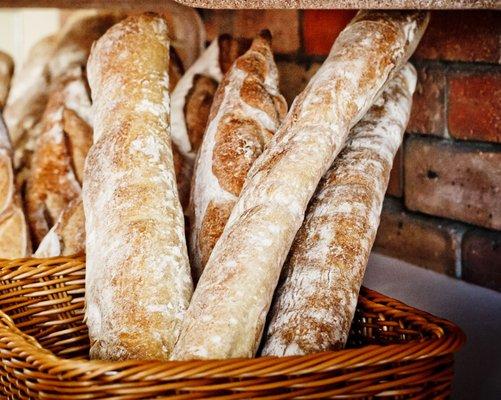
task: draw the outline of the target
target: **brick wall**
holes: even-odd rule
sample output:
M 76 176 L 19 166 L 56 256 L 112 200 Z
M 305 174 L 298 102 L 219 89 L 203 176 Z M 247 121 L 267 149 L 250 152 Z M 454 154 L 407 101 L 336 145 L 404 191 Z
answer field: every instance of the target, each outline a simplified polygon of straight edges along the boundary
M 426 268 L 496 290 L 501 291 L 501 37 L 500 11 L 441 11 L 433 13 L 430 25 L 412 60 L 418 71 L 419 79 L 410 120 L 403 145 L 396 157 L 375 245 L 376 250 Z M 281 77 L 281 88 L 289 104 L 304 87 L 328 53 L 333 41 L 356 12 L 351 10 L 309 11 L 224 11 L 202 10 L 210 40 L 224 32 L 250 37 L 263 28 L 269 28 L 274 36 L 274 48 Z

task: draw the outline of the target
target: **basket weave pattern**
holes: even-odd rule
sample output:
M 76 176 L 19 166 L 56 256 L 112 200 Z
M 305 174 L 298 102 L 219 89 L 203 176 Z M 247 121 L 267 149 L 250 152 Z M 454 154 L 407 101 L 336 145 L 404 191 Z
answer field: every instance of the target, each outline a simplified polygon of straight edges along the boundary
M 228 399 L 351 398 L 408 398 L 417 399 L 446 398 L 451 390 L 453 355 L 464 343 L 465 336 L 454 324 L 408 306 L 368 289 L 362 289 L 347 349 L 310 355 L 278 358 L 269 357 L 233 360 L 163 362 L 128 361 L 123 362 L 89 361 L 87 357 L 89 344 L 86 326 L 83 320 L 85 265 L 83 257 L 62 257 L 49 259 L 28 259 L 0 261 L 0 398 L 15 399 L 128 399 L 193 399 L 213 397 Z

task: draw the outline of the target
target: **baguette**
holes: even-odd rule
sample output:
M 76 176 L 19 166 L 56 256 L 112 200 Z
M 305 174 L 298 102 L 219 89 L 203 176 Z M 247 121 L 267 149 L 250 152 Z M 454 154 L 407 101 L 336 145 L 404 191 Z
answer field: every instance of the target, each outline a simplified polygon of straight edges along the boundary
M 215 92 L 224 75 L 235 60 L 249 48 L 250 41 L 243 39 L 235 39 L 228 35 L 221 35 L 210 44 L 200 57 L 185 73 L 172 93 L 171 107 L 172 111 L 172 140 L 179 149 L 180 153 L 189 160 L 193 161 L 197 152 L 198 148 L 202 141 L 202 137 L 206 127 L 210 109 Z
M 6 53 L 0 51 L 0 112 L 4 109 L 10 88 L 10 84 L 12 76 L 14 69 L 14 63 L 11 57 Z
M 195 280 L 199 278 L 214 246 L 221 234 L 231 211 L 240 193 L 246 176 L 251 166 L 262 152 L 273 135 L 280 125 L 287 111 L 286 101 L 280 94 L 278 88 L 278 73 L 271 48 L 271 36 L 268 31 L 263 31 L 253 42 L 249 50 L 237 59 L 225 76 L 215 96 L 203 142 L 197 160 L 194 173 L 192 195 L 190 201 L 192 212 L 190 216 L 191 235 L 190 244 L 190 253 Z
M 176 174 L 180 199 L 184 210 L 187 211 L 194 161 L 198 149 L 202 142 L 203 135 L 206 128 L 210 109 L 217 87 L 222 78 L 236 58 L 245 52 L 250 45 L 250 41 L 246 39 L 234 39 L 229 35 L 221 35 L 218 39 L 214 40 L 201 56 L 185 73 L 172 93 L 172 101 L 171 105 L 172 111 L 171 119 L 173 138 L 173 149 L 177 157 L 181 160 L 180 171 Z
M 167 360 L 178 335 L 179 327 L 193 291 L 184 232 L 184 219 L 176 188 L 169 124 L 169 78 L 167 72 L 169 49 L 167 26 L 164 20 L 154 14 L 145 14 L 138 16 L 130 17 L 111 28 L 94 46 L 88 62 L 88 76 L 92 94 L 94 115 L 94 142 L 86 160 L 82 198 L 85 212 L 87 265 L 86 282 L 86 319 L 91 343 L 90 358 L 115 360 L 132 359 Z
M 12 159 L 12 149 L 8 133 L 0 113 L 0 258 L 20 258 L 29 256 L 31 253 L 31 247 L 27 224 L 23 210 L 19 194 L 15 186 Z
M 80 67 L 76 67 L 58 80 L 49 96 L 49 100 L 42 121 L 42 132 L 38 139 L 32 162 L 31 170 L 27 183 L 25 196 L 27 215 L 34 245 L 37 246 L 54 224 L 62 212 L 72 200 L 80 195 L 82 181 L 84 161 L 92 140 L 90 100 L 87 91 L 87 87 Z
M 308 207 L 304 222 L 297 234 L 282 273 L 283 278 L 277 290 L 269 316 L 270 321 L 262 354 L 279 356 L 308 354 L 342 348 L 346 343 L 369 255 L 375 238 L 393 159 L 400 145 L 409 118 L 413 94 L 416 83 L 416 71 L 408 63 L 393 79 L 366 115 L 352 130 L 347 144 L 324 177 Z
M 180 336 L 172 355 L 172 359 L 219 359 L 235 357 L 253 357 L 261 338 L 266 317 L 283 263 L 304 217 L 305 210 L 322 176 L 331 165 L 343 145 L 350 130 L 366 112 L 391 76 L 402 66 L 416 46 L 428 22 L 428 13 L 415 11 L 401 12 L 383 12 L 361 11 L 338 37 L 327 59 L 295 101 L 284 122 L 264 152 L 251 168 L 238 201 L 234 207 L 223 233 L 216 245 L 201 277 L 183 322 Z

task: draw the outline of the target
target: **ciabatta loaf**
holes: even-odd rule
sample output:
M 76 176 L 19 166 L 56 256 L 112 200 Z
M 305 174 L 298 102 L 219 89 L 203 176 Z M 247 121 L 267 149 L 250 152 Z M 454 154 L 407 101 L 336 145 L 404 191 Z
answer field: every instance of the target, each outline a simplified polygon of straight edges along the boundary
M 297 234 L 282 273 L 283 278 L 279 286 L 269 315 L 270 320 L 262 354 L 279 356 L 292 355 L 301 355 L 341 348 L 345 345 L 353 318 L 362 281 L 379 222 L 382 205 L 394 157 L 400 145 L 409 118 L 413 94 L 416 82 L 416 71 L 408 63 L 391 81 L 366 115 L 351 131 L 347 144 L 323 178 L 308 208 L 304 222 Z
M 181 334 L 173 353 L 174 359 L 252 357 L 256 352 L 281 269 L 296 234 L 303 220 L 306 208 L 323 174 L 327 171 L 344 144 L 350 130 L 368 110 L 388 80 L 401 67 L 417 44 L 427 24 L 429 14 L 417 11 L 401 12 L 381 12 L 361 11 L 338 37 L 327 59 L 295 101 L 284 122 L 264 152 L 252 166 L 238 200 L 205 268 L 192 299 L 182 327 Z
M 92 93 L 94 116 L 94 143 L 87 157 L 84 177 L 83 196 L 86 224 L 86 319 L 91 343 L 90 356 L 94 358 L 117 360 L 130 359 L 167 359 L 178 336 L 180 325 L 193 292 L 184 231 L 184 218 L 177 192 L 169 124 L 169 45 L 166 21 L 152 13 L 128 18 L 111 28 L 94 46 L 89 59 L 87 71 Z
M 237 59 L 225 76 L 216 93 L 209 120 L 195 168 L 190 202 L 192 210 L 190 217 L 191 236 L 190 241 L 190 252 L 195 278 L 200 276 L 214 246 L 221 234 L 232 209 L 239 195 L 250 167 L 263 151 L 285 116 L 287 109 L 287 103 L 278 91 L 278 73 L 271 48 L 271 37 L 268 31 L 263 31 L 253 42 L 249 50 Z
M 72 200 L 79 196 L 81 192 L 84 159 L 92 142 L 91 117 L 91 104 L 86 84 L 80 67 L 76 67 L 58 80 L 49 96 L 49 101 L 42 120 L 42 131 L 37 141 L 26 189 L 25 197 L 27 214 L 32 234 L 33 243 L 37 246 L 54 224 L 62 212 Z
M 15 184 L 12 157 L 12 148 L 5 124 L 0 113 L 0 258 L 20 258 L 29 256 L 31 253 L 31 248 L 28 227 L 23 210 L 20 197 Z
M 2 111 L 6 103 L 6 102 L 10 88 L 10 84 L 12 76 L 14 69 L 14 63 L 11 57 L 7 53 L 0 51 L 0 112 Z

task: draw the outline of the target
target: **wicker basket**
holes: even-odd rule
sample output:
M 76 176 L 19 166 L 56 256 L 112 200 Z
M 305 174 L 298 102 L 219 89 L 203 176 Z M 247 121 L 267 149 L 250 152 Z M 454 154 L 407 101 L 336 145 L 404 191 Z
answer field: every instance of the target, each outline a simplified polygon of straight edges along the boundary
M 451 390 L 453 355 L 466 340 L 460 329 L 451 323 L 405 305 L 368 289 L 362 289 L 348 349 L 311 355 L 279 358 L 268 357 L 217 361 L 147 362 L 136 361 L 118 362 L 91 361 L 87 359 L 88 337 L 83 318 L 85 265 L 82 257 L 66 258 L 6 260 L 0 261 L 0 348 L 2 361 L 0 369 L 0 398 L 19 399 L 156 399 L 164 398 L 191 399 L 214 397 L 228 399 L 255 398 L 266 399 L 313 398 L 402 398 L 425 399 L 447 397 Z

